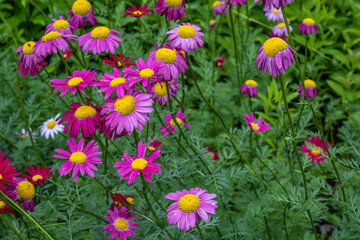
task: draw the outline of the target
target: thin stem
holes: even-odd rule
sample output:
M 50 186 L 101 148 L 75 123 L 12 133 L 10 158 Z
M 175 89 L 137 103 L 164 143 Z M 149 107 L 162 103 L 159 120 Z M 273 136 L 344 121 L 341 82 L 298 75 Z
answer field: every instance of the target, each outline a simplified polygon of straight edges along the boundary
M 146 183 L 145 178 L 143 182 L 146 188 L 151 195 L 157 203 L 160 208 L 165 212 L 166 212 L 166 210 L 159 201 L 154 194 L 150 189 L 147 182 Z M 141 178 L 144 178 L 142 174 L 139 174 L 143 177 Z
M 196 227 L 202 240 L 204 240 L 204 237 L 202 232 L 197 222 L 196 223 Z
M 305 51 L 305 55 L 304 66 L 304 73 L 306 77 L 307 67 L 307 63 L 308 47 L 308 43 L 309 37 L 310 36 L 306 35 Z
M 72 71 L 70 67 L 64 59 L 62 55 L 61 54 L 60 50 L 58 48 L 57 50 L 57 54 L 58 56 L 65 66 L 68 72 L 68 74 L 71 74 Z
M 138 17 L 137 19 L 137 23 L 138 29 L 139 39 L 141 48 L 142 58 L 144 58 L 144 53 L 143 42 L 141 36 L 141 30 L 139 21 L 140 21 Z
M 19 239 L 24 240 L 26 239 L 18 232 L 20 231 L 17 231 L 17 229 L 11 225 L 11 224 L 6 218 L 4 214 L 0 214 L 0 217 L 3 222 L 17 235 Z
M 295 134 L 297 135 L 300 124 L 301 120 L 300 122 L 304 108 L 305 105 L 303 103 L 300 111 L 299 117 L 297 122 L 298 122 L 296 127 Z
M 230 13 L 229 17 L 230 17 L 231 26 L 233 41 L 233 45 L 235 53 L 236 67 L 237 78 L 239 87 L 240 89 L 241 85 L 240 78 L 239 67 L 241 67 L 239 61 L 239 56 L 238 47 L 236 39 L 235 26 L 233 17 L 232 12 L 232 4 L 230 4 Z

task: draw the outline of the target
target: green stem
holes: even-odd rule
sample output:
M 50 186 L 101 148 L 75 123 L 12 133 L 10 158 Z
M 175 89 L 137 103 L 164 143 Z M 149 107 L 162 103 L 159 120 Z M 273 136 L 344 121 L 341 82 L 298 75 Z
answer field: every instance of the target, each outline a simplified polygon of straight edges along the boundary
M 51 93 L 54 93 L 52 88 L 51 88 L 49 83 L 38 73 L 37 74 L 42 82 L 46 84 L 51 90 Z M 70 108 L 69 104 L 61 97 L 57 94 L 55 94 L 66 106 Z M 45 68 L 44 69 L 45 71 Z
M 307 63 L 308 47 L 308 43 L 309 37 L 310 36 L 306 35 L 305 51 L 304 67 L 304 73 L 306 77 L 307 67 Z
M 196 223 L 196 227 L 202 240 L 204 240 L 204 237 L 202 232 L 197 222 Z
M 297 123 L 298 121 L 298 123 L 296 127 L 295 134 L 297 135 L 300 124 L 300 122 L 304 108 L 305 105 L 303 103 L 302 105 L 299 116 Z
M 142 58 L 144 58 L 144 53 L 143 42 L 141 36 L 141 30 L 139 21 L 140 21 L 138 17 L 137 19 L 137 23 L 138 29 L 139 39 L 141 48 Z
M 16 228 L 12 226 L 10 222 L 6 219 L 4 214 L 0 214 L 0 217 L 3 222 L 17 235 L 19 239 L 24 240 L 26 239 L 18 232 Z
M 58 56 L 65 66 L 68 72 L 68 74 L 71 74 L 72 71 L 70 67 L 64 59 L 62 55 L 61 54 L 60 50 L 58 48 L 57 50 L 57 54 Z
M 233 45 L 235 53 L 236 67 L 237 78 L 239 87 L 240 89 L 241 85 L 240 78 L 239 67 L 241 67 L 239 61 L 239 56 L 238 47 L 236 39 L 235 26 L 233 17 L 232 12 L 232 4 L 230 4 L 230 18 L 231 26 L 233 41 Z
M 147 182 L 146 183 L 145 179 L 143 179 L 143 182 L 146 188 L 151 195 L 157 203 L 160 208 L 166 213 L 166 210 L 159 201 L 154 194 L 150 189 Z M 144 178 L 142 174 L 139 174 L 143 177 L 141 178 Z

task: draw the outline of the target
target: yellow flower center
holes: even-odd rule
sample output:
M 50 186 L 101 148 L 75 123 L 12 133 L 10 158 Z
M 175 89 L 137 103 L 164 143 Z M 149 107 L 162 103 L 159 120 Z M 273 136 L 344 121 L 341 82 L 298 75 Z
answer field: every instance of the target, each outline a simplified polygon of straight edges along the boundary
M 91 117 L 95 115 L 96 115 L 97 112 L 96 111 L 93 107 L 89 106 L 82 106 L 80 107 L 76 110 L 74 116 L 75 114 L 75 117 L 79 119 L 83 119 Z
M 4 208 L 6 205 L 7 204 L 3 201 L 0 201 L 0 209 Z
M 119 206 L 117 207 L 122 207 L 122 203 L 118 201 L 113 202 L 115 203 L 115 205 Z
M 313 148 L 311 151 L 312 154 L 317 155 L 321 154 L 321 151 L 319 147 L 317 149 Z
M 183 38 L 187 39 L 190 38 L 194 38 L 196 36 L 196 32 L 194 28 L 190 26 L 182 26 L 180 27 L 179 27 L 178 31 L 177 31 L 180 37 Z
M 91 31 L 91 37 L 97 39 L 106 39 L 110 33 L 110 29 L 106 27 L 96 27 L 95 29 Z
M 188 213 L 193 212 L 197 209 L 199 208 L 200 204 L 200 200 L 198 196 L 192 194 L 188 194 L 181 197 L 181 199 L 179 201 L 179 208 L 184 212 Z
M 125 199 L 127 200 L 126 201 L 130 204 L 134 204 L 134 199 L 130 197 L 129 197 Z
M 52 31 L 48 33 L 42 37 L 42 42 L 48 42 L 48 41 L 57 39 L 62 36 L 61 33 L 54 31 Z
M 118 66 L 121 67 L 122 65 L 120 61 L 118 61 Z
M 168 7 L 172 8 L 176 8 L 180 6 L 182 4 L 182 0 L 165 0 L 165 1 L 168 6 Z
M 0 173 L 0 181 L 1 179 L 2 181 L 3 177 Z
M 138 16 L 142 14 L 142 12 L 140 11 L 134 11 L 133 14 Z
M 31 41 L 28 42 L 23 45 L 23 53 L 27 55 L 32 55 L 34 48 L 35 42 Z
M 167 95 L 167 92 L 166 83 L 162 82 L 160 85 L 160 83 L 156 83 L 154 87 L 154 90 L 156 94 L 162 97 Z
M 210 154 L 211 158 L 212 159 L 216 158 L 215 157 L 214 153 L 212 153 Z
M 135 169 L 142 170 L 146 167 L 148 163 L 145 159 L 141 158 L 137 158 L 139 159 L 134 160 L 131 165 L 132 168 Z
M 79 77 L 75 77 L 71 79 L 68 81 L 68 86 L 76 86 L 82 82 L 83 82 L 83 79 Z
M 176 123 L 177 121 L 178 125 L 182 124 L 182 120 L 178 118 L 176 118 Z M 176 124 L 173 119 L 170 121 L 171 126 L 175 127 L 176 125 Z
M 310 88 L 315 88 L 316 87 L 316 83 L 312 80 L 310 79 L 308 79 L 304 81 L 304 83 L 305 87 Z
M 20 139 L 25 139 L 26 137 L 25 133 L 24 135 L 20 136 Z
M 113 87 L 115 87 L 122 84 L 126 82 L 126 79 L 124 78 L 115 78 L 110 82 L 110 86 Z
M 84 16 L 88 14 L 91 10 L 91 5 L 88 1 L 84 0 L 78 0 L 76 1 L 75 1 L 72 7 L 73 13 L 79 15 Z
M 42 180 L 44 178 L 40 175 L 34 175 L 32 178 L 33 182 L 34 181 Z
M 259 128 L 259 126 L 257 124 L 251 123 L 251 128 L 252 126 L 253 130 L 257 131 Z
M 47 124 L 47 128 L 49 129 L 53 129 L 56 125 L 57 124 L 56 121 L 51 121 Z
M 119 219 L 115 221 L 115 225 L 117 229 L 121 230 L 121 231 L 126 229 L 128 225 L 127 221 L 123 219 Z
M 67 54 L 65 54 L 64 53 L 63 58 L 67 58 Z
M 279 25 L 278 23 L 278 28 L 282 29 L 286 27 L 285 23 L 280 23 Z
M 140 71 L 139 75 L 144 78 L 149 78 L 154 75 L 154 71 L 151 69 L 144 69 Z
M 308 25 L 314 25 L 315 23 L 315 21 L 311 18 L 306 18 L 303 20 L 303 24 L 304 23 Z
M 164 60 L 162 61 L 166 64 L 171 64 L 175 62 L 177 58 L 176 51 L 166 48 L 162 48 L 156 51 L 156 57 L 159 61 Z
M 254 87 L 258 86 L 257 82 L 253 80 L 248 80 L 244 82 L 246 83 L 245 84 L 248 86 L 256 86 Z
M 287 48 L 287 43 L 283 40 L 280 38 L 275 37 L 269 39 L 264 43 L 263 48 L 264 53 L 269 57 L 274 57 L 281 51 Z
M 150 146 L 147 148 L 151 151 L 154 151 L 156 149 L 154 147 Z M 0 176 L 1 176 L 1 175 L 0 174 Z M 0 177 L 0 179 L 1 179 L 1 178 Z
M 212 6 L 213 8 L 218 7 L 223 3 L 220 1 L 215 1 Z
M 216 21 L 215 20 L 211 20 L 210 23 L 211 25 L 212 23 L 212 25 L 216 23 Z
M 114 106 L 118 111 L 120 114 L 124 115 L 128 115 L 132 113 L 135 109 L 136 105 L 135 99 L 133 96 L 129 95 L 125 95 L 123 98 L 119 99 L 117 99 L 114 105 Z
M 76 153 L 72 153 L 70 157 L 70 161 L 76 164 L 84 164 L 87 158 L 85 154 L 82 152 L 74 152 Z
M 33 198 L 35 194 L 35 189 L 33 184 L 27 181 L 24 181 L 20 182 L 16 190 L 17 190 L 18 195 L 25 200 L 29 200 Z
M 280 11 L 276 9 L 275 9 L 271 11 L 274 13 L 277 14 L 281 13 L 280 12 Z
M 68 28 L 69 24 L 66 20 L 57 20 L 53 25 L 56 30 L 63 30 L 67 28 Z

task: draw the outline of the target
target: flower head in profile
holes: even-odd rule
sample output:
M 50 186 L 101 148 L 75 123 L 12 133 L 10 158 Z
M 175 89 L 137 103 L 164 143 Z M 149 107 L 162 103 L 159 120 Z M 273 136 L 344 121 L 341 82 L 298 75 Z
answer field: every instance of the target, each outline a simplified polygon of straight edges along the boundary
M 66 34 L 68 35 L 66 35 L 56 31 L 51 31 L 47 33 L 34 45 L 34 54 L 37 62 L 39 63 L 43 61 L 47 56 L 53 54 L 51 53 L 57 54 L 58 51 L 67 52 L 70 48 L 70 39 L 72 39 L 76 40 L 78 38 L 74 35 Z
M 317 91 L 317 89 L 315 81 L 311 80 L 312 79 L 308 79 L 304 81 L 305 88 L 307 96 L 310 98 L 316 97 Z M 304 89 L 302 84 L 300 84 L 298 91 L 301 97 L 305 97 Z
M 272 32 L 275 34 L 273 35 L 279 36 L 283 36 L 288 34 L 288 32 L 286 26 L 284 22 L 282 22 L 273 27 Z M 290 32 L 292 32 L 293 28 L 289 25 Z
M 293 55 L 297 53 L 282 39 L 277 37 L 273 37 L 265 41 L 260 48 L 257 55 L 256 59 L 256 63 L 258 66 L 258 70 L 262 69 L 265 75 L 268 69 L 270 75 L 277 78 L 280 74 L 285 74 L 285 72 L 288 68 L 292 66 L 292 62 L 295 62 Z
M 146 180 L 150 182 L 152 181 L 150 174 L 158 173 L 162 174 L 158 167 L 162 166 L 162 164 L 156 163 L 153 161 L 161 156 L 161 151 L 157 150 L 151 153 L 149 157 L 145 157 L 146 152 L 147 148 L 146 144 L 142 141 L 138 142 L 137 152 L 138 150 L 137 156 L 131 157 L 126 153 L 124 153 L 123 158 L 126 161 L 120 161 L 115 163 L 114 167 L 119 168 L 118 172 L 120 176 L 123 176 L 122 180 L 128 180 L 129 185 L 134 182 L 137 177 L 139 173 L 143 175 Z
M 9 158 L 5 158 L 7 153 L 8 152 L 3 153 L 0 149 L 0 191 L 2 191 L 4 192 L 6 188 L 4 184 L 6 183 L 9 184 L 14 184 L 12 178 L 16 177 L 19 173 L 17 172 L 16 167 L 15 165 L 9 165 L 11 161 L 11 159 Z
M 246 4 L 247 2 L 247 0 L 230 0 L 230 3 L 236 6 L 237 5 L 241 5 L 241 6 Z
M 222 0 L 220 1 L 215 1 L 212 6 L 212 9 L 214 16 L 219 15 L 224 15 L 229 12 L 229 7 L 226 1 Z
M 254 120 L 254 116 L 252 112 L 251 111 L 250 116 L 247 114 L 243 115 L 246 120 L 248 124 L 248 128 L 249 126 L 254 132 L 256 135 L 259 132 L 264 132 L 270 129 L 269 125 L 271 124 L 267 123 L 263 124 L 261 123 L 265 120 L 262 118 L 261 118 L 257 121 Z
M 71 35 L 72 35 L 75 29 L 76 28 L 72 25 L 66 20 L 64 20 L 63 16 L 60 16 L 59 19 L 52 19 L 52 22 L 54 23 L 49 24 L 46 28 L 46 33 L 53 31 L 56 31 L 64 35 L 68 34 Z
M 270 32 L 268 33 L 270 38 L 272 38 L 276 37 L 281 39 L 288 43 L 287 36 L 283 35 L 284 36 L 279 36 L 273 33 L 274 32 Z
M 208 191 L 196 187 L 189 190 L 184 189 L 182 192 L 178 191 L 174 193 L 170 193 L 165 196 L 166 199 L 174 200 L 175 202 L 172 203 L 167 210 L 167 219 L 169 223 L 174 225 L 177 224 L 178 229 L 188 231 L 192 228 L 194 228 L 196 223 L 198 224 L 201 222 L 201 218 L 206 222 L 210 220 L 209 214 L 214 215 L 217 207 L 217 201 L 213 200 L 218 195 L 208 193 Z
M 197 51 L 198 48 L 203 46 L 204 44 L 202 39 L 203 39 L 204 35 L 201 31 L 201 28 L 195 25 L 188 23 L 183 23 L 180 25 L 178 25 L 174 28 L 166 33 L 170 35 L 168 39 L 167 39 L 171 44 L 174 48 L 179 48 L 185 52 L 188 53 L 193 51 Z
M 129 206 L 134 207 L 134 200 L 132 196 L 130 195 L 128 195 L 126 196 L 120 193 L 114 193 L 114 195 L 110 195 L 112 199 L 111 210 L 114 210 L 115 207 L 119 209 L 123 207 L 123 206 L 126 207 L 126 205 L 131 205 Z
M 215 20 L 210 20 L 209 25 L 210 30 L 213 30 L 216 24 L 217 24 L 219 23 Z
M 65 61 L 73 56 L 73 52 L 74 54 L 73 50 L 72 50 L 65 52 L 61 52 L 62 55 Z
M 134 60 L 132 58 L 128 57 L 125 58 L 123 54 L 121 52 L 118 58 L 122 61 L 121 62 L 117 59 L 115 55 L 112 54 L 112 58 L 113 60 L 108 59 L 105 57 L 104 56 L 104 61 L 106 65 L 113 66 L 113 67 L 122 68 L 129 67 L 136 64 L 130 62 Z M 122 64 L 122 62 L 125 65 L 124 67 Z
M 139 9 L 134 5 L 133 4 L 133 8 L 128 8 L 128 9 L 123 11 L 124 13 L 124 15 L 128 15 L 132 17 L 136 17 L 139 18 L 145 15 L 149 15 L 151 11 L 154 11 L 150 7 L 145 4 L 141 6 L 140 5 Z
M 150 85 L 146 86 L 148 87 L 146 88 L 148 93 L 153 94 L 154 98 L 153 97 L 154 102 L 158 101 L 161 106 L 163 107 L 167 105 L 168 97 L 167 91 L 166 82 L 162 81 L 163 82 L 155 82 Z M 179 89 L 179 87 L 178 80 L 174 80 L 172 81 L 168 81 L 170 97 L 170 101 L 174 98 L 172 97 L 177 95 L 176 94 Z
M 43 182 L 49 181 L 47 180 L 52 177 L 53 177 L 53 173 L 51 170 L 51 168 L 46 166 L 42 169 L 41 168 L 39 164 L 36 168 L 34 166 L 26 167 L 26 168 L 30 175 L 21 174 L 22 176 L 33 184 L 38 184 L 41 186 L 43 186 Z
M 257 97 L 257 87 L 258 85 L 256 81 L 254 80 L 247 80 L 240 89 L 241 93 L 247 95 L 245 96 L 249 95 L 251 97 Z
M 100 54 L 104 52 L 107 53 L 110 51 L 113 54 L 115 54 L 115 49 L 119 49 L 119 42 L 123 42 L 122 41 L 117 35 L 122 35 L 119 31 L 111 29 L 101 26 L 102 27 L 97 27 L 95 28 L 90 32 L 79 37 L 78 40 L 79 47 L 82 47 L 82 51 L 84 52 L 86 51 L 90 53 L 91 51 L 94 55 L 96 54 Z
M 218 55 L 217 59 L 216 60 L 216 66 L 220 67 L 222 71 L 224 71 L 224 67 L 223 63 L 227 61 L 227 59 L 224 59 L 224 55 Z
M 269 8 L 264 8 L 265 13 L 266 11 L 265 15 L 267 19 L 267 21 L 273 21 L 275 22 L 280 20 L 283 19 L 283 16 L 281 8 L 275 8 L 267 9 Z
M 133 229 L 138 228 L 141 226 L 137 225 L 137 221 L 132 221 L 137 217 L 131 213 L 124 207 L 123 207 L 119 209 L 117 208 L 112 209 L 114 210 L 108 210 L 108 212 L 110 216 L 104 216 L 105 219 L 111 223 L 103 227 L 104 233 L 105 234 L 111 232 L 109 239 L 117 238 L 118 240 L 127 239 L 127 237 L 135 237 L 136 235 L 135 231 Z
M 44 58 L 40 56 L 36 56 L 34 51 L 34 47 L 36 43 L 37 42 L 30 41 L 28 42 L 27 42 L 23 45 L 17 48 L 16 52 L 14 53 L 18 54 L 22 54 L 20 56 L 20 62 L 18 63 L 19 67 L 16 71 L 20 71 L 21 76 L 27 77 L 29 74 L 32 76 L 36 75 L 39 71 L 41 69 L 42 69 L 41 65 L 46 65 L 46 62 L 44 62 Z
M 306 142 L 301 148 L 301 152 L 308 153 L 308 155 L 311 159 L 313 164 L 315 161 L 319 164 L 321 163 L 319 162 L 324 162 L 325 158 L 328 158 L 328 155 L 326 153 L 326 149 L 321 137 L 317 136 L 311 136 L 311 139 L 306 139 L 305 142 Z M 327 149 L 330 149 L 330 143 L 328 142 L 326 142 Z
M 29 208 L 32 213 L 34 210 L 34 201 L 33 199 L 35 195 L 35 189 L 34 185 L 30 182 L 23 178 L 14 177 L 13 179 L 12 177 L 13 185 L 9 185 L 6 192 L 4 193 L 11 199 L 19 202 L 22 203 L 24 211 L 27 211 Z
M 26 140 L 24 139 L 30 138 L 30 136 L 29 132 L 30 132 L 33 139 L 36 139 L 38 134 L 35 131 L 34 133 L 30 127 L 28 132 L 24 127 L 23 129 L 22 127 L 21 132 L 17 133 L 17 134 L 21 140 Z
M 57 120 L 60 115 L 60 113 L 53 118 L 51 118 L 46 121 L 40 126 L 40 130 L 41 136 L 45 136 L 46 140 L 47 139 L 51 136 L 52 139 L 54 139 L 56 134 L 57 134 L 62 131 L 63 131 L 64 127 L 64 126 L 58 123 L 59 121 Z
M 311 34 L 315 34 L 319 29 L 316 24 L 314 20 L 311 18 L 305 18 L 301 24 L 299 25 L 298 30 L 303 34 L 307 34 L 305 35 Z
M 15 217 L 16 215 L 16 214 L 10 207 L 7 203 L 1 200 L 0 201 L 0 214 L 6 214 L 4 213 L 8 212 L 14 215 Z
M 129 88 L 129 82 L 127 78 L 124 77 L 126 76 L 121 76 L 120 70 L 116 68 L 114 68 L 114 74 L 109 74 L 107 73 L 103 75 L 105 76 L 99 77 L 99 81 L 96 85 L 101 88 L 97 91 L 100 92 L 105 92 L 105 94 L 104 98 L 107 99 L 112 95 L 114 91 L 115 91 L 118 96 L 123 97 L 127 88 Z
M 206 153 L 210 154 L 210 158 L 213 160 L 219 160 L 219 156 L 218 152 L 212 152 L 209 145 L 208 147 L 207 145 L 206 150 L 207 150 Z
M 272 8 L 276 8 L 278 9 L 282 7 L 286 7 L 286 4 L 290 4 L 295 0 L 262 0 L 262 2 L 265 8 L 271 9 Z
M 94 177 L 94 173 L 93 170 L 96 171 L 98 170 L 94 163 L 102 163 L 101 159 L 97 156 L 103 153 L 97 151 L 99 147 L 95 141 L 96 140 L 92 140 L 84 147 L 84 137 L 80 137 L 78 144 L 74 138 L 69 139 L 67 142 L 70 152 L 66 151 L 62 149 L 55 149 L 55 152 L 59 154 L 52 157 L 57 158 L 64 159 L 68 160 L 61 166 L 59 170 L 60 176 L 66 175 L 73 170 L 72 175 L 73 181 L 76 182 L 78 177 L 78 173 L 80 172 L 82 176 L 86 173 L 92 177 Z
M 176 22 L 177 20 L 181 20 L 182 17 L 186 18 L 187 17 L 185 11 L 184 12 L 185 6 L 185 0 L 159 0 L 159 1 L 155 3 L 155 8 L 156 14 L 160 14 L 161 16 L 166 15 L 167 17 L 167 22 L 172 21 Z
M 161 146 L 162 142 L 156 139 L 154 141 L 154 137 L 152 135 L 151 138 L 152 141 L 147 148 L 147 152 L 151 153 L 152 152 L 156 151 L 157 150 L 161 150 L 158 148 L 163 148 L 163 146 Z
M 160 132 L 163 133 L 164 137 L 167 137 L 169 133 L 167 129 L 169 129 L 173 134 L 174 132 L 175 134 L 177 125 L 176 124 L 177 123 L 180 126 L 184 126 L 190 128 L 192 126 L 184 122 L 184 119 L 188 116 L 184 113 L 180 111 L 182 110 L 179 109 L 176 115 L 176 122 L 174 120 L 172 115 L 170 114 L 165 116 L 164 121 L 166 124 L 166 128 L 162 126 L 160 129 Z
M 91 25 L 95 26 L 98 22 L 94 15 L 93 9 L 91 5 L 88 1 L 84 0 L 76 0 L 73 4 L 71 9 L 68 13 L 69 16 L 70 14 L 70 18 L 68 19 L 75 28 L 82 28 L 86 27 L 86 24 L 88 20 L 91 24 Z

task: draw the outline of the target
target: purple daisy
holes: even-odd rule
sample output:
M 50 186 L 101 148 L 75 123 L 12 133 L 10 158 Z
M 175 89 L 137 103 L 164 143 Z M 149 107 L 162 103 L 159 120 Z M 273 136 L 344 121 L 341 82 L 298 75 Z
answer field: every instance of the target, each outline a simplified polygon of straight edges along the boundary
M 60 33 L 63 35 L 67 35 L 65 34 L 72 35 L 75 29 L 76 28 L 72 25 L 66 20 L 64 20 L 63 16 L 60 16 L 59 19 L 52 19 L 52 22 L 54 23 L 49 24 L 46 28 L 46 33 L 53 31 L 55 31 Z
M 159 83 L 154 83 L 150 85 L 149 84 L 147 88 L 147 93 L 152 94 L 154 97 L 154 102 L 158 101 L 161 106 L 163 107 L 167 105 L 168 98 L 166 84 L 165 82 L 157 82 Z M 167 82 L 170 88 L 169 90 L 170 94 L 170 100 L 172 100 L 172 96 L 176 96 L 176 94 L 179 89 L 179 84 L 176 82 L 180 82 L 177 80 L 173 80 Z
M 188 231 L 192 228 L 194 228 L 196 223 L 200 224 L 202 218 L 206 222 L 208 222 L 210 218 L 208 214 L 214 215 L 217 207 L 217 201 L 213 200 L 218 195 L 208 193 L 208 191 L 196 187 L 189 190 L 184 189 L 182 192 L 178 191 L 174 193 L 167 194 L 164 198 L 176 201 L 172 203 L 167 210 L 167 219 L 169 223 L 174 225 L 177 224 L 178 229 Z
M 79 47 L 83 46 L 82 49 L 83 52 L 87 51 L 89 52 L 93 51 L 93 54 L 99 54 L 103 52 L 104 52 L 108 53 L 109 51 L 113 54 L 115 54 L 115 49 L 119 49 L 119 42 L 123 42 L 122 41 L 116 34 L 122 35 L 119 31 L 107 28 L 108 27 L 97 27 L 88 33 L 83 35 L 78 38 Z
M 247 2 L 247 0 L 230 0 L 230 3 L 234 5 L 241 5 L 241 6 L 246 4 Z
M 315 21 L 311 18 L 305 18 L 301 24 L 299 25 L 298 30 L 303 34 L 307 34 L 305 35 L 311 34 L 315 34 L 319 29 L 315 23 Z
M 109 98 L 114 91 L 116 91 L 117 96 L 123 97 L 125 93 L 125 90 L 129 88 L 127 77 L 125 79 L 125 76 L 121 76 L 120 70 L 116 68 L 114 68 L 114 75 L 105 73 L 103 77 L 99 77 L 99 82 L 97 84 L 97 86 L 102 88 L 97 91 L 100 92 L 105 92 L 105 96 L 104 97 L 105 99 Z
M 170 114 L 169 114 L 165 116 L 164 121 L 166 123 L 166 128 L 162 126 L 160 129 L 160 132 L 163 133 L 164 137 L 168 137 L 167 136 L 169 133 L 167 129 L 168 129 L 173 133 L 177 132 L 176 131 L 176 123 L 175 123 L 172 115 Z M 188 116 L 179 109 L 176 115 L 176 121 L 181 127 L 182 125 L 186 127 L 191 128 L 191 125 L 188 124 L 184 122 L 184 118 Z
M 305 88 L 307 96 L 310 98 L 316 97 L 317 91 L 316 83 L 312 80 L 310 79 L 308 79 L 304 81 Z M 298 90 L 298 92 L 301 97 L 305 97 L 305 94 L 303 89 L 303 85 L 301 83 Z
M 175 22 L 178 20 L 181 20 L 182 16 L 185 18 L 187 17 L 185 11 L 184 12 L 185 6 L 185 0 L 159 0 L 159 1 L 155 3 L 155 8 L 156 14 L 160 14 L 162 16 L 166 14 L 168 23 L 171 20 Z
M 26 180 L 28 179 L 15 177 L 11 179 L 13 181 L 13 185 L 8 185 L 5 194 L 10 198 L 21 203 L 22 203 L 24 211 L 27 211 L 29 208 L 32 213 L 34 210 L 34 201 L 33 199 L 35 195 L 35 188 L 33 184 L 30 182 Z
M 221 14 L 225 15 L 229 11 L 229 7 L 227 3 L 223 0 L 221 1 L 215 1 L 212 6 L 212 10 L 214 15 L 216 16 L 217 15 L 221 15 Z
M 280 36 L 287 35 L 288 33 L 285 23 L 282 22 L 273 27 L 272 32 L 275 34 L 273 35 Z M 292 32 L 293 28 L 289 25 L 290 32 Z
M 265 119 L 261 118 L 257 121 L 255 122 L 253 113 L 251 111 L 250 116 L 247 114 L 243 115 L 246 120 L 248 124 L 248 128 L 249 126 L 254 132 L 256 135 L 259 132 L 264 132 L 270 129 L 269 125 L 270 125 L 269 123 L 261 124 L 264 120 Z
M 167 40 L 172 43 L 170 44 L 175 48 L 179 48 L 183 50 L 184 52 L 188 53 L 194 51 L 196 51 L 198 47 L 202 47 L 204 45 L 203 40 L 204 34 L 200 32 L 201 28 L 195 25 L 188 23 L 182 23 L 182 25 L 178 25 L 174 28 L 166 33 L 166 34 L 170 34 L 169 38 Z
M 247 82 L 246 80 L 244 84 L 240 89 L 241 93 L 245 94 L 246 96 L 249 95 L 251 97 L 257 97 L 257 85 L 258 85 L 256 81 L 252 80 L 247 80 Z
M 280 21 L 282 18 L 283 20 L 283 15 L 281 9 L 282 8 L 275 8 L 267 9 L 269 8 L 264 8 L 265 13 L 266 11 L 265 15 L 267 19 L 267 21 L 275 21 L 273 22 Z
M 41 68 L 42 70 L 41 64 L 46 64 L 43 57 L 39 56 L 35 56 L 34 49 L 36 42 L 30 41 L 17 48 L 16 52 L 14 53 L 19 54 L 21 53 L 20 58 L 20 62 L 18 63 L 19 67 L 16 71 L 20 71 L 21 75 L 26 77 L 30 74 L 32 76 L 36 75 Z
M 75 28 L 82 28 L 86 27 L 87 19 L 91 24 L 91 25 L 95 26 L 98 22 L 94 15 L 93 9 L 91 5 L 88 1 L 84 0 L 78 0 L 73 3 L 72 9 L 68 12 L 68 15 L 70 15 L 70 18 L 68 19 Z
M 269 9 L 273 8 L 277 8 L 278 9 L 282 7 L 280 6 L 286 7 L 286 4 L 290 4 L 295 0 L 262 0 L 262 2 L 264 6 L 265 7 Z

